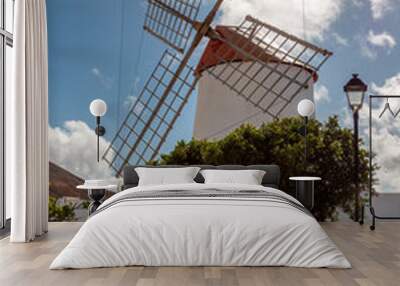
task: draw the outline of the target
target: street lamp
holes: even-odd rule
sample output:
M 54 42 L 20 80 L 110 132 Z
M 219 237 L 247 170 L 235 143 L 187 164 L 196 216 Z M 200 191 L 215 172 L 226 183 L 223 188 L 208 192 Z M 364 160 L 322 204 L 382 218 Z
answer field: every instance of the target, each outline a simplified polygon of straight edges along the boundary
M 307 99 L 304 99 L 299 102 L 297 107 L 299 115 L 300 114 L 303 118 L 304 116 L 304 123 L 305 123 L 304 127 L 305 147 L 304 154 L 304 158 L 305 168 L 307 168 L 307 156 L 308 152 L 307 143 L 307 130 L 308 120 L 310 116 L 314 113 L 315 108 L 314 104 L 311 100 Z
M 95 132 L 97 136 L 97 162 L 99 162 L 99 137 L 104 135 L 106 131 L 104 127 L 100 125 L 101 117 L 104 116 L 107 110 L 107 106 L 105 102 L 103 100 L 99 99 L 95 99 L 90 103 L 90 107 L 89 108 L 92 115 L 96 117 L 96 127 Z
M 368 88 L 368 87 L 359 77 L 358 79 L 358 74 L 353 74 L 351 79 L 347 83 L 344 87 L 345 92 L 347 97 L 348 103 L 353 113 L 354 129 L 354 137 L 353 141 L 354 149 L 354 168 L 355 202 L 355 207 L 354 220 L 359 222 L 359 138 L 358 131 L 359 111 L 362 107 L 365 94 Z

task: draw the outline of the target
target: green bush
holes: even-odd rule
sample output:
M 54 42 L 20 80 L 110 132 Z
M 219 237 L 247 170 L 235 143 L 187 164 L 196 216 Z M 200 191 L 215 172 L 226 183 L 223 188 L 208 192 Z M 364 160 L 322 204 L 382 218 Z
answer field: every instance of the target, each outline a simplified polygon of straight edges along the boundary
M 329 117 L 327 122 L 323 124 L 315 120 L 310 120 L 308 127 L 308 161 L 306 165 L 304 159 L 304 137 L 299 131 L 303 126 L 303 120 L 298 117 L 287 118 L 263 125 L 259 128 L 249 125 L 242 126 L 219 141 L 193 140 L 189 142 L 179 141 L 171 153 L 161 155 L 161 160 L 157 164 L 212 164 L 216 165 L 229 164 L 278 164 L 281 169 L 281 180 L 280 189 L 292 194 L 294 186 L 288 180 L 289 176 L 304 175 L 310 175 L 322 177 L 322 181 L 317 183 L 317 192 L 315 198 L 315 206 L 312 211 L 315 217 L 320 221 L 337 219 L 337 207 L 342 207 L 345 212 L 352 214 L 354 204 L 353 163 L 353 136 L 352 130 L 340 127 L 337 116 Z M 360 179 L 360 191 L 366 191 L 368 187 L 368 151 L 361 146 L 359 155 L 360 161 L 359 179 Z
M 75 211 L 75 205 L 71 204 L 63 205 L 62 206 L 57 204 L 57 199 L 54 197 L 50 196 L 49 199 L 49 221 L 73 221 L 75 218 L 75 214 L 74 209 Z

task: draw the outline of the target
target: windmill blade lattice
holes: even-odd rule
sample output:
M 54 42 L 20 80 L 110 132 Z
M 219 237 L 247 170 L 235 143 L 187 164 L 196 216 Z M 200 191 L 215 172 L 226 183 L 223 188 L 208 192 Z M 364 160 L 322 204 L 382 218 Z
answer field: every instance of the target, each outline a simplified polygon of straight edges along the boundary
M 287 33 L 277 28 L 253 18 L 248 15 L 240 26 L 220 26 L 212 33 L 209 45 L 213 52 L 208 54 L 205 60 L 210 66 L 199 65 L 197 72 L 204 70 L 227 86 L 237 94 L 243 97 L 249 102 L 274 118 L 277 118 L 280 114 L 303 89 L 307 88 L 309 83 L 332 53 Z
M 137 165 L 154 159 L 157 155 L 194 88 L 198 79 L 194 76 L 194 70 L 187 65 L 196 48 L 210 28 L 210 25 L 223 1 L 217 0 L 213 7 L 202 23 L 198 23 L 194 20 L 197 16 L 200 0 L 148 0 L 148 9 L 144 29 L 180 52 L 184 51 L 191 37 L 191 30 L 195 29 L 196 33 L 187 50 L 181 59 L 171 52 L 166 51 L 119 129 L 103 156 L 103 160 L 116 172 L 116 176 L 121 175 L 124 166 L 129 163 Z
M 200 8 L 201 0 L 148 0 L 148 4 L 147 9 L 144 26 L 144 29 L 151 34 L 164 42 L 181 53 L 185 50 L 193 32 L 196 19 Z
M 105 153 L 103 158 L 116 173 L 119 177 L 124 166 L 129 162 L 138 165 L 155 158 L 181 112 L 196 85 L 197 80 L 193 75 L 193 69 L 186 65 L 178 77 L 175 72 L 181 65 L 181 59 L 174 53 L 166 50 L 155 69 L 148 80 L 142 91 L 135 101 L 117 133 Z M 169 92 L 165 91 L 170 88 Z

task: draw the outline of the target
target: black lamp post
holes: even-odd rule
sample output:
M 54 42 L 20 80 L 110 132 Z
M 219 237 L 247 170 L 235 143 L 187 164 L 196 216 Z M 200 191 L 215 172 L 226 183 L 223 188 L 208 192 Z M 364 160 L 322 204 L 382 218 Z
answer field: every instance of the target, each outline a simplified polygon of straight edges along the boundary
M 360 194 L 359 185 L 359 132 L 358 127 L 359 115 L 359 111 L 362 107 L 365 94 L 368 88 L 368 87 L 359 77 L 358 79 L 358 74 L 353 74 L 351 79 L 347 83 L 344 87 L 345 92 L 348 100 L 348 103 L 353 113 L 354 129 L 354 137 L 353 141 L 354 149 L 354 175 L 355 194 L 354 192 L 355 200 L 355 207 L 354 220 L 359 222 L 359 192 Z

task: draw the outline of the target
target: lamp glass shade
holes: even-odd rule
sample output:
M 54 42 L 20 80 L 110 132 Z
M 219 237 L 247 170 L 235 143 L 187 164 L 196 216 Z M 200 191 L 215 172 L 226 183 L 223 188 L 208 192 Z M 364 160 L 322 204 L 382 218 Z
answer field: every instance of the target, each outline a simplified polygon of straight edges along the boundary
M 105 102 L 103 100 L 99 99 L 94 99 L 90 104 L 90 111 L 93 116 L 99 117 L 104 116 L 107 110 L 107 106 Z
M 348 100 L 351 107 L 354 108 L 362 106 L 364 96 L 364 92 L 362 91 L 348 91 L 347 94 Z
M 368 88 L 368 87 L 358 76 L 358 74 L 353 74 L 351 79 L 348 81 L 344 87 L 344 90 L 346 94 L 350 107 L 354 110 L 358 110 L 362 108 L 364 96 Z
M 314 104 L 311 100 L 307 99 L 304 99 L 299 102 L 297 107 L 298 111 L 298 112 L 301 116 L 306 117 L 311 116 L 314 112 L 314 108 L 315 110 Z

